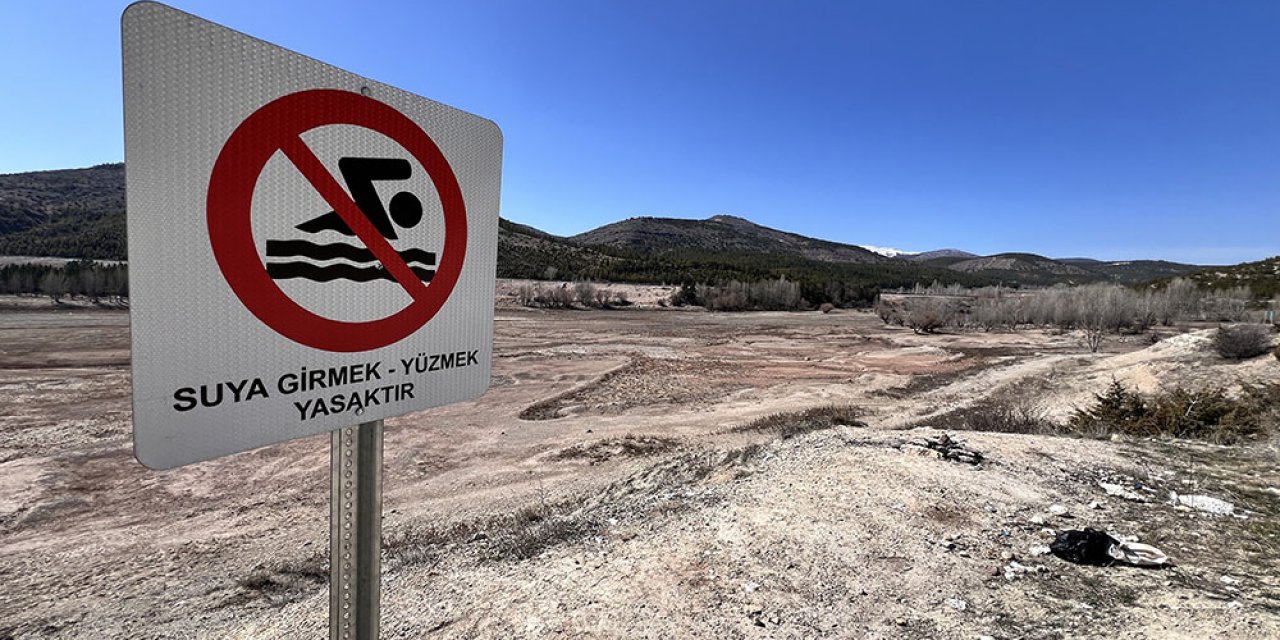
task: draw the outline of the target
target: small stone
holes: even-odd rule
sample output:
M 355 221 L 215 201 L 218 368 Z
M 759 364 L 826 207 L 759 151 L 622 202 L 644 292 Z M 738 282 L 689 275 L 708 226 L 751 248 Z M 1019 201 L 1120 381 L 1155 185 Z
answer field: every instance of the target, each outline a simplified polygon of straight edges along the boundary
M 1039 526 L 1043 526 L 1046 522 L 1045 518 L 1039 515 L 1033 515 L 1028 520 L 1031 524 Z
M 960 611 L 964 611 L 969 607 L 965 600 L 957 598 L 948 598 L 944 600 L 944 604 L 948 607 Z
M 899 617 L 895 619 L 895 624 L 899 626 L 906 626 L 908 621 L 904 618 Z
M 743 584 L 743 588 L 746 592 L 751 593 L 756 591 L 760 588 L 760 584 L 753 581 L 748 581 Z
M 1055 504 L 1048 507 L 1048 513 L 1054 516 L 1063 517 L 1070 517 L 1069 511 L 1064 505 Z

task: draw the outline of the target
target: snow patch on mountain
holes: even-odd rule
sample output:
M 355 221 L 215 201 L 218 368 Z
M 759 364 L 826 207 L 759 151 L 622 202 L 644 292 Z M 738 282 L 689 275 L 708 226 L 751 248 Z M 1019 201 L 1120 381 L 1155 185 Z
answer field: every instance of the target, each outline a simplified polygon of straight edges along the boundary
M 919 255 L 921 252 L 899 250 L 899 249 L 885 247 L 881 247 L 869 245 L 856 245 L 862 248 L 880 255 L 893 258 L 895 257 Z

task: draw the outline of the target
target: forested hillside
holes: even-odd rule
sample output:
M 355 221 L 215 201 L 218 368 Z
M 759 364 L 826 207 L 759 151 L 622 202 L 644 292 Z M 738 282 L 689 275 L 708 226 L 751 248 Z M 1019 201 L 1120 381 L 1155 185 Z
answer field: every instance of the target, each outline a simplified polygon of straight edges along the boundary
M 0 175 L 0 255 L 47 256 L 115 260 L 124 260 L 126 255 L 125 225 L 124 164 L 103 164 L 89 168 Z

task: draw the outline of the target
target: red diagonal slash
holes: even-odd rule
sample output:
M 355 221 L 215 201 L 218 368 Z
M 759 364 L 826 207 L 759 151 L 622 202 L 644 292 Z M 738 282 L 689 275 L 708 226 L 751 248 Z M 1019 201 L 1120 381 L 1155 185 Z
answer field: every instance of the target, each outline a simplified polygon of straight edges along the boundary
M 361 211 L 352 199 L 300 137 L 293 137 L 281 145 L 281 149 L 309 182 L 406 291 L 414 300 L 422 300 L 427 293 L 427 287 Z
M 335 352 L 369 351 L 391 345 L 419 331 L 450 300 L 465 263 L 469 239 L 467 209 L 455 173 L 435 142 L 412 120 L 390 106 L 357 93 L 330 89 L 312 89 L 284 95 L 259 108 L 238 125 L 219 153 L 210 176 L 206 206 L 210 248 L 230 288 L 252 314 L 280 335 L 308 347 Z M 267 271 L 253 233 L 253 197 L 265 167 L 279 151 L 287 157 L 411 297 L 412 302 L 391 315 L 373 320 L 354 322 L 327 318 L 302 306 L 283 291 Z M 335 176 L 328 171 L 302 139 L 302 134 L 322 126 L 349 125 L 375 131 L 399 143 L 417 162 L 436 187 L 442 209 L 444 225 L 443 251 L 430 286 L 422 283 L 356 205 Z

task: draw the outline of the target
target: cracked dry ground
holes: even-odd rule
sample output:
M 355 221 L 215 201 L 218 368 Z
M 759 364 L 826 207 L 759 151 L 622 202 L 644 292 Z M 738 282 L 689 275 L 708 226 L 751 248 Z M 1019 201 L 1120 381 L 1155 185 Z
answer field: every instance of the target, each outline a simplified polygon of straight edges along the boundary
M 1075 338 L 1035 332 L 917 336 L 862 313 L 724 314 L 668 310 L 601 312 L 500 310 L 497 321 L 493 387 L 482 399 L 389 420 L 385 447 L 384 637 L 823 638 L 1041 638 L 1277 637 L 1277 495 L 1269 491 L 1275 453 L 1262 447 L 1224 449 L 1173 443 L 1112 443 L 1000 434 L 964 434 L 991 461 L 980 469 L 916 455 L 901 445 L 921 432 L 892 431 L 1009 389 L 1035 388 L 1052 397 L 1077 398 L 1112 358 L 1140 359 L 1143 345 L 1111 341 L 1110 353 L 1087 355 Z M 130 456 L 127 316 L 119 313 L 0 312 L 0 638 L 292 638 L 324 635 L 328 440 L 310 438 L 162 473 L 145 470 Z M 1182 565 L 1168 572 L 1076 567 L 1027 551 L 1046 542 L 1045 528 L 1107 526 L 1159 544 Z M 1203 517 L 1159 502 L 1131 503 L 1100 494 L 1096 481 L 1124 477 L 1232 498 L 1253 512 L 1249 519 Z M 868 428 L 845 426 L 788 439 L 733 429 L 765 415 L 834 404 L 862 406 Z M 1011 558 L 1047 569 L 1012 581 L 994 574 Z M 1064 504 L 1075 517 L 1059 521 L 1043 513 L 1048 504 Z M 1269 364 L 1250 364 L 1255 375 L 1275 375 Z

